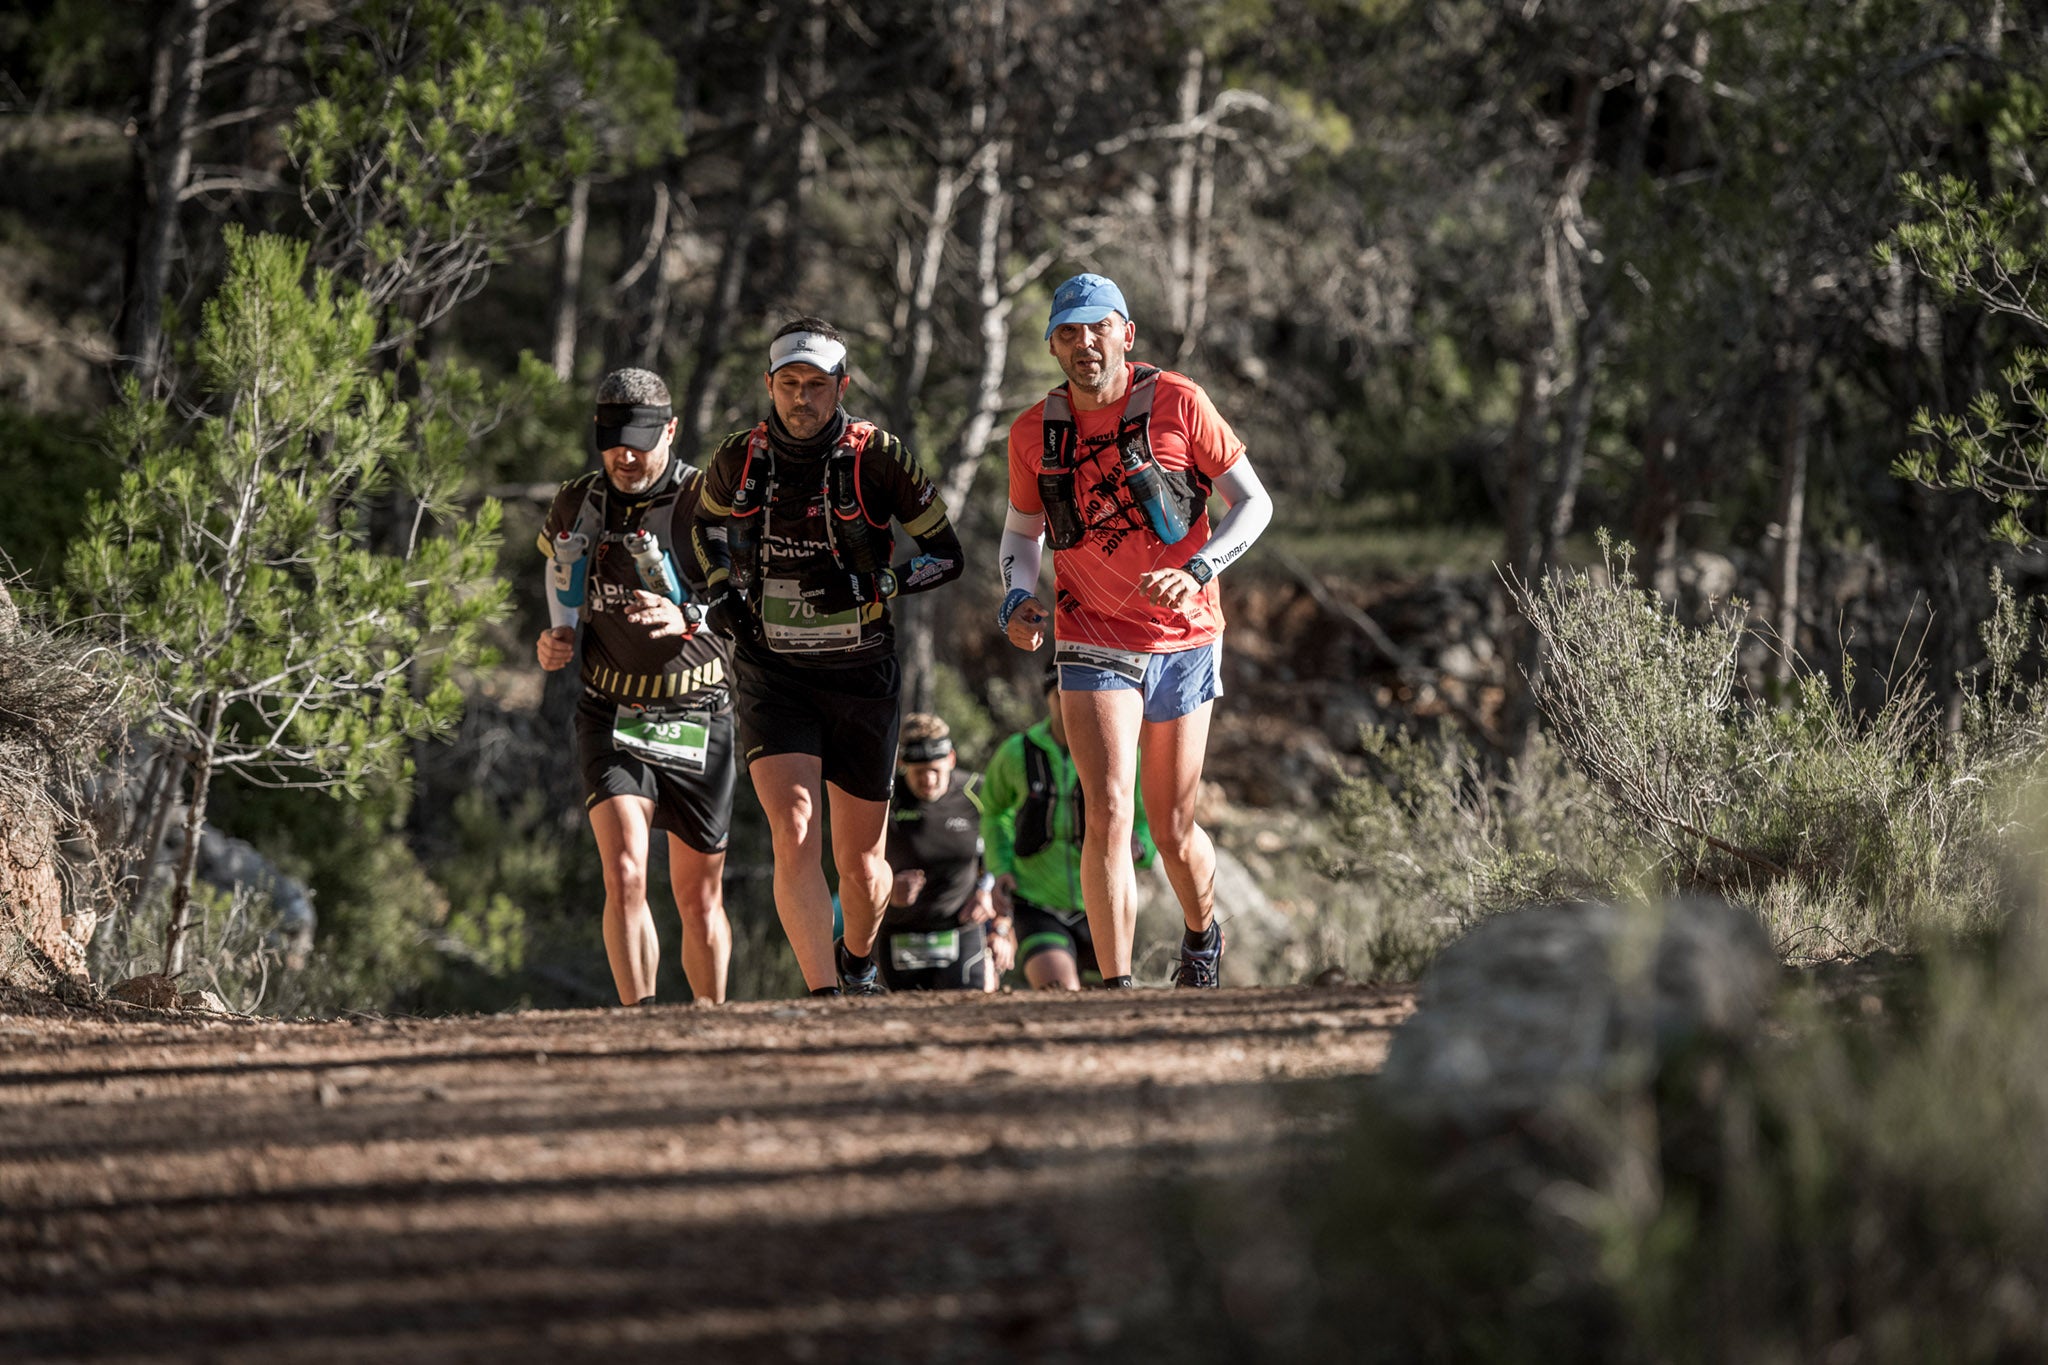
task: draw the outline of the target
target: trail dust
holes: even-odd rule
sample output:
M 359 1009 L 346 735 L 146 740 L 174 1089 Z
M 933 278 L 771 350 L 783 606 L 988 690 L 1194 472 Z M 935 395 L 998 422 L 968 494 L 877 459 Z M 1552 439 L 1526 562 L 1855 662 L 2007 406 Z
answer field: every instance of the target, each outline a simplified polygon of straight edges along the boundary
M 76 1011 L 0 1015 L 0 1360 L 306 1362 L 663 1360 L 924 1361 L 1144 1359 L 1128 1332 L 1176 1248 L 1151 1211 L 1329 1138 L 1413 1002 L 1403 989 L 1297 989 L 815 1001 L 310 1024 L 114 1022 Z

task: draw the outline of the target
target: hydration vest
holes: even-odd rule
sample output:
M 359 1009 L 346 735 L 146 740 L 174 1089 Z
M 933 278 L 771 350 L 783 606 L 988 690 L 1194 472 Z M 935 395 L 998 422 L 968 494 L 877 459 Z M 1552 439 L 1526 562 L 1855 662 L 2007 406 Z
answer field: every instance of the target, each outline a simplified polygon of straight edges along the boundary
M 892 545 L 887 513 L 878 521 L 867 511 L 861 476 L 861 460 L 877 429 L 871 421 L 849 420 L 841 436 L 820 462 L 827 542 L 837 564 L 852 573 L 871 574 L 886 566 Z M 733 499 L 729 536 L 733 575 L 737 585 L 751 594 L 758 583 L 767 512 L 777 498 L 777 459 L 766 420 L 749 432 L 746 451 Z
M 683 491 L 686 479 L 692 470 L 673 470 L 667 489 L 653 497 L 632 520 L 632 524 L 614 532 L 605 529 L 611 485 L 606 474 L 600 470 L 589 476 L 572 528 L 573 532 L 586 536 L 593 558 L 600 544 L 616 544 L 624 554 L 623 541 L 628 534 L 645 528 L 654 536 L 661 551 L 673 565 L 678 563 L 672 538 L 673 516 L 653 514 L 669 512 Z M 645 526 L 651 515 L 655 524 L 651 527 Z
M 1149 438 L 1149 421 L 1159 373 L 1158 367 L 1133 364 L 1131 382 L 1115 441 L 1119 457 L 1115 464 L 1128 489 L 1131 469 L 1149 470 L 1163 490 L 1165 499 L 1179 515 L 1182 528 L 1192 526 L 1205 508 L 1210 489 L 1209 481 L 1194 470 L 1176 471 L 1166 469 L 1154 459 Z M 1077 492 L 1073 485 L 1080 436 L 1068 396 L 1068 385 L 1063 384 L 1047 393 L 1043 410 L 1043 455 L 1040 487 L 1053 548 L 1073 548 L 1087 528 L 1080 523 Z M 1166 543 L 1173 543 L 1140 507 L 1141 498 L 1131 497 L 1117 504 L 1132 527 L 1149 530 Z M 1053 501 L 1064 500 L 1069 523 L 1064 531 Z
M 1023 744 L 1024 771 L 1026 795 L 1014 818 L 1013 846 L 1016 857 L 1032 857 L 1056 841 L 1055 818 L 1060 799 L 1059 767 L 1050 753 L 1027 736 Z M 1071 796 L 1073 816 L 1070 830 L 1078 834 L 1085 826 L 1083 794 L 1077 778 Z

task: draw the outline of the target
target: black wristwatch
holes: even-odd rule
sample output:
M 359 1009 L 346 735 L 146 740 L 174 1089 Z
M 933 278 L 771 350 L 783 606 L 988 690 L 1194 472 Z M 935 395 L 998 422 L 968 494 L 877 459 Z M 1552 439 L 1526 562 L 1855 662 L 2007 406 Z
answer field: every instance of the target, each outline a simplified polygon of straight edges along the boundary
M 1199 585 L 1205 586 L 1214 578 L 1215 568 L 1203 555 L 1197 554 L 1183 566 L 1183 570 L 1196 580 Z

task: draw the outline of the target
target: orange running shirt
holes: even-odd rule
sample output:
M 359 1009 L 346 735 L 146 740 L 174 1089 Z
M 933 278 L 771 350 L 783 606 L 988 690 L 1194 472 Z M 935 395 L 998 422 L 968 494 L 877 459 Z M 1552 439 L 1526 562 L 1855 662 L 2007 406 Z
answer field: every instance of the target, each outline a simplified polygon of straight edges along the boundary
M 1076 495 L 1086 532 L 1080 546 L 1053 552 L 1055 589 L 1054 636 L 1059 640 L 1151 653 L 1171 652 L 1203 646 L 1221 635 L 1223 621 L 1217 580 L 1212 579 L 1182 612 L 1148 603 L 1138 587 L 1141 576 L 1158 568 L 1183 566 L 1208 540 L 1211 525 L 1205 509 L 1181 542 L 1168 547 L 1143 524 L 1143 514 L 1128 497 L 1115 443 L 1125 403 L 1108 408 L 1073 412 L 1077 428 Z M 1243 457 L 1245 447 L 1200 386 L 1184 375 L 1162 370 L 1157 377 L 1148 435 L 1154 459 L 1164 471 L 1193 471 L 1211 482 Z M 1010 503 L 1024 514 L 1043 513 L 1037 479 L 1043 467 L 1043 399 L 1013 422 L 1008 439 Z

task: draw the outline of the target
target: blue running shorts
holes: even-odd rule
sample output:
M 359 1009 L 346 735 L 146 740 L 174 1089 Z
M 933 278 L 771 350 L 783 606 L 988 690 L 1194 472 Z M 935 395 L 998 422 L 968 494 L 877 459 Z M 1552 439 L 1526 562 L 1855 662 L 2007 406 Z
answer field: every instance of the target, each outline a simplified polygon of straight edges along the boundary
M 1182 718 L 1223 693 L 1220 672 L 1221 637 L 1211 643 L 1182 651 L 1150 654 L 1071 642 L 1056 642 L 1055 653 L 1062 691 L 1106 691 L 1134 688 L 1142 693 L 1144 721 L 1156 723 Z

